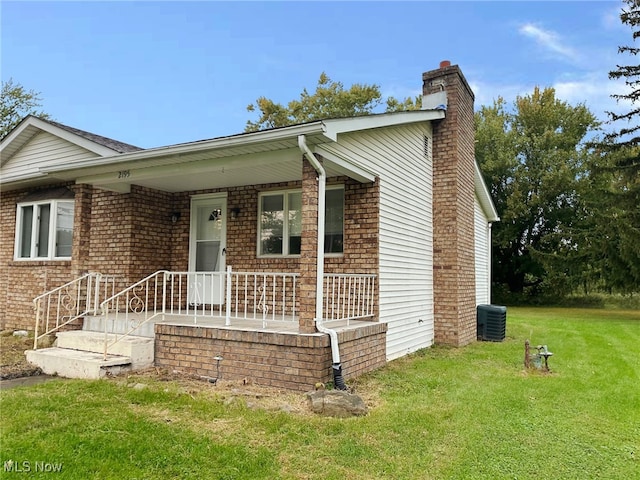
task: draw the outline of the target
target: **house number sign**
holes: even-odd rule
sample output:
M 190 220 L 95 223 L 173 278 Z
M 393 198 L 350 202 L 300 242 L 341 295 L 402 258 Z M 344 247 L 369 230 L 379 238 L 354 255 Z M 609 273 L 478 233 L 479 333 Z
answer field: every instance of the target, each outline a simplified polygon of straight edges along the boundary
M 130 177 L 130 170 L 123 170 L 118 172 L 118 178 L 126 178 Z

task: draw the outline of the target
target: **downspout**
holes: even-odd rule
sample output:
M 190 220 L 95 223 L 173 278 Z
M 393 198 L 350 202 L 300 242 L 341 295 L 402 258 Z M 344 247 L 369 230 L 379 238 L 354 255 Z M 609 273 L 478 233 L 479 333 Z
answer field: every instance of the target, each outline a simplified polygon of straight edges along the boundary
M 488 287 L 487 285 L 488 293 L 488 303 L 492 305 L 492 222 L 488 222 L 487 232 L 488 252 L 488 269 L 487 267 L 488 273 Z
M 314 321 L 319 332 L 328 334 L 330 338 L 331 349 L 332 353 L 332 365 L 335 389 L 343 390 L 347 389 L 342 376 L 342 370 L 339 351 L 338 338 L 336 331 L 328 328 L 323 325 L 323 290 L 324 268 L 324 248 L 325 226 L 325 202 L 326 180 L 326 173 L 322 165 L 308 147 L 305 135 L 298 135 L 298 144 L 301 151 L 307 158 L 318 174 L 318 200 L 317 215 L 318 219 L 317 232 L 317 251 L 316 258 L 317 262 L 316 273 L 316 289 L 315 316 Z

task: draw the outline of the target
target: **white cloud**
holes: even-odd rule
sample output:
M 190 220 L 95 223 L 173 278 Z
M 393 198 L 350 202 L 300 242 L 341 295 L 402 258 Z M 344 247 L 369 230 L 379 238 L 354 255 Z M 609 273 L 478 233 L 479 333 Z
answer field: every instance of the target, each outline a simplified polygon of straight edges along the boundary
M 580 55 L 576 50 L 567 45 L 565 45 L 559 35 L 555 32 L 550 30 L 546 30 L 531 23 L 523 24 L 519 29 L 519 33 L 534 40 L 539 46 L 564 59 L 574 62 L 580 61 Z
M 567 80 L 560 79 L 555 82 L 553 86 L 556 89 L 556 97 L 571 104 L 583 103 L 595 116 L 601 120 L 606 120 L 606 111 L 618 112 L 619 113 L 628 110 L 631 106 L 631 102 L 622 100 L 618 103 L 611 95 L 630 94 L 631 88 L 620 81 L 609 80 L 606 75 L 601 73 L 587 73 L 582 76 Z
M 615 99 L 611 98 L 611 94 L 630 94 L 630 88 L 623 83 L 607 79 L 606 73 L 598 72 L 588 72 L 580 74 L 573 74 L 571 78 L 559 76 L 546 85 L 537 85 L 542 88 L 550 86 L 556 90 L 556 98 L 572 105 L 582 103 L 601 121 L 607 121 L 606 111 L 611 111 L 619 113 L 627 111 L 631 106 L 631 102 L 623 102 L 617 103 Z M 470 85 L 475 94 L 475 103 L 476 109 L 483 105 L 490 106 L 500 96 L 505 99 L 508 109 L 512 107 L 516 97 L 530 95 L 535 88 L 536 84 L 494 84 L 482 82 L 471 79 Z
M 624 26 L 621 21 L 620 16 L 622 10 L 622 6 L 617 5 L 613 8 L 611 8 L 604 12 L 602 18 L 602 24 L 606 30 L 623 30 Z

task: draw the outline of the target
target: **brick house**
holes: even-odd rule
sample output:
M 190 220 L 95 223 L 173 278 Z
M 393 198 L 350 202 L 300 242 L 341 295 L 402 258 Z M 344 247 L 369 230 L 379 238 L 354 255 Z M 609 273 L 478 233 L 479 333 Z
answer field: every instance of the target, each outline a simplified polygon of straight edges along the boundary
M 249 378 L 258 383 L 303 390 L 318 382 L 354 377 L 435 342 L 463 347 L 476 339 L 476 305 L 490 303 L 490 226 L 498 217 L 474 159 L 473 94 L 459 68 L 444 61 L 440 68 L 423 74 L 423 110 L 327 120 L 146 150 L 35 117 L 28 117 L 0 142 L 1 163 L 0 325 L 4 330 L 21 328 L 59 335 L 99 332 L 106 344 L 119 341 L 125 333 L 153 338 L 151 357 L 157 366 L 206 377 Z M 101 360 L 117 362 L 118 352 L 108 349 Z

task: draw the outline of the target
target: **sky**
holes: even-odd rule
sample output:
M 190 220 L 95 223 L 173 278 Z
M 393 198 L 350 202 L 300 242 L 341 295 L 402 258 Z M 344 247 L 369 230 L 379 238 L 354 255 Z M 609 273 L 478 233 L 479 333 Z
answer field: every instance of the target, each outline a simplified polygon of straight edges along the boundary
M 366 1 L 230 2 L 207 1 L 19 2 L 0 0 L 0 77 L 40 93 L 44 110 L 61 123 L 146 148 L 242 133 L 248 120 L 256 120 L 258 115 L 245 109 L 261 95 L 283 104 L 299 96 L 304 88 L 313 91 L 322 72 L 348 87 L 354 83 L 378 84 L 383 95 L 401 98 L 421 94 L 421 73 L 438 68 L 442 59 L 458 65 L 475 93 L 475 108 L 491 105 L 500 95 L 511 105 L 518 95 L 530 95 L 536 86 L 556 88 L 556 97 L 573 105 L 583 102 L 598 119 L 606 120 L 605 111 L 625 111 L 609 95 L 624 92 L 624 83 L 607 79 L 617 64 L 629 65 L 631 59 L 617 52 L 619 45 L 632 45 L 632 29 L 619 21 L 622 1 L 421 1 L 399 2 Z

